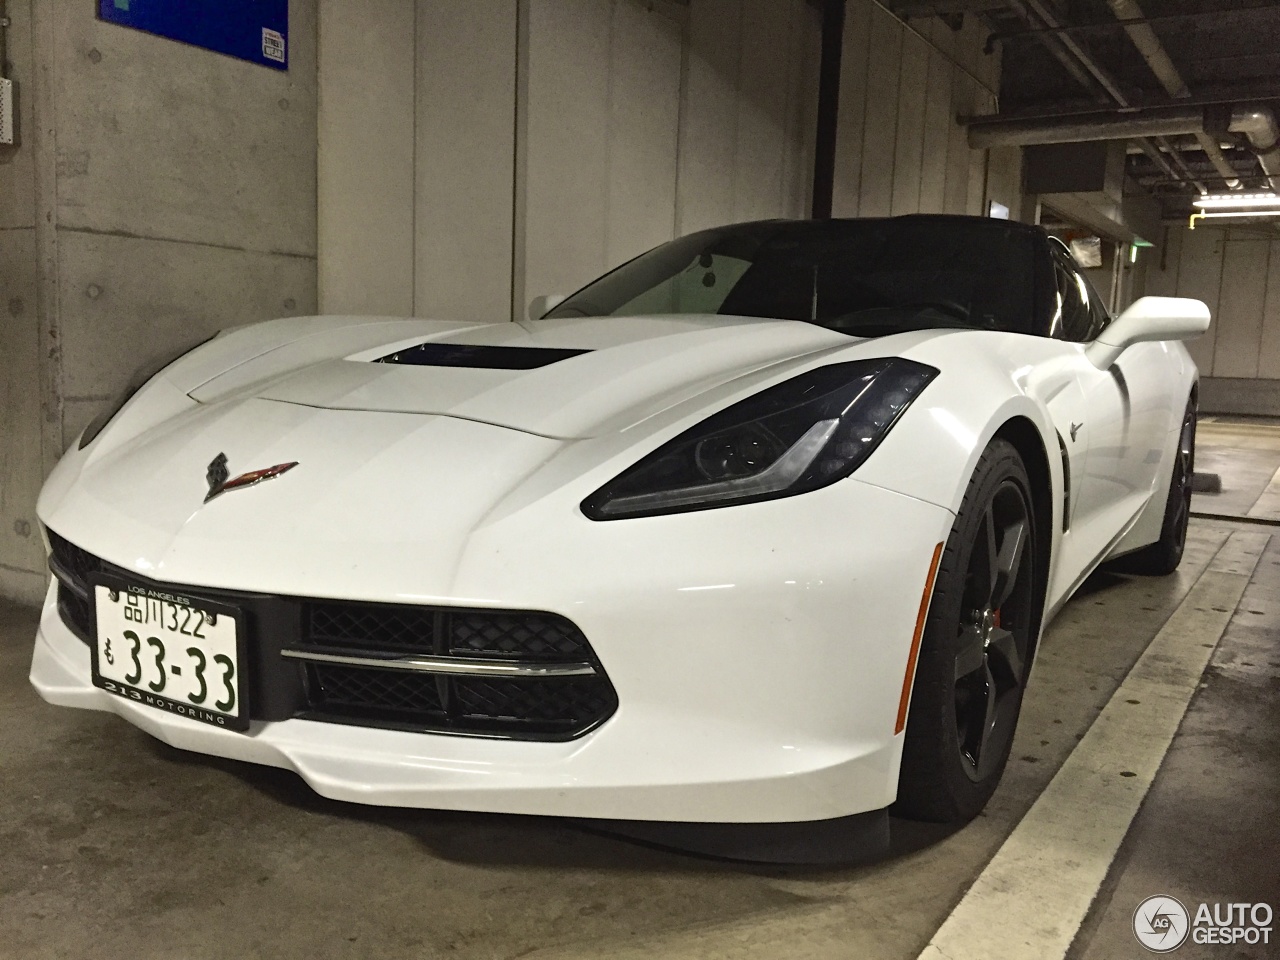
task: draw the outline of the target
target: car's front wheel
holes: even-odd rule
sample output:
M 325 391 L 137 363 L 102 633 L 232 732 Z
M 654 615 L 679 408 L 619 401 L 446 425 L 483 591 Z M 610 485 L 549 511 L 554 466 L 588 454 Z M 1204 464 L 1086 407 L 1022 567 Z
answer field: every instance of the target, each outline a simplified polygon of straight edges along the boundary
M 976 816 L 996 789 L 1009 755 L 1034 645 L 1036 534 L 1030 482 L 1021 456 L 1013 445 L 998 438 L 982 453 L 940 559 L 913 686 L 897 799 L 892 812 L 915 819 L 962 824 Z

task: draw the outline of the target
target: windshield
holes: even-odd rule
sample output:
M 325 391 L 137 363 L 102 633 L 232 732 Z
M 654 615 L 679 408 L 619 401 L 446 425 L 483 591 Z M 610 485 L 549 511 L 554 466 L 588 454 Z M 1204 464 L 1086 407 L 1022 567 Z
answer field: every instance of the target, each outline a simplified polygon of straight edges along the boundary
M 890 219 L 758 222 L 706 230 L 666 243 L 627 263 L 569 297 L 546 315 L 550 318 L 668 314 L 713 314 L 786 319 L 809 322 L 856 336 L 879 336 L 905 330 L 948 327 L 1034 332 L 1034 238 L 1030 231 L 976 218 L 906 217 Z

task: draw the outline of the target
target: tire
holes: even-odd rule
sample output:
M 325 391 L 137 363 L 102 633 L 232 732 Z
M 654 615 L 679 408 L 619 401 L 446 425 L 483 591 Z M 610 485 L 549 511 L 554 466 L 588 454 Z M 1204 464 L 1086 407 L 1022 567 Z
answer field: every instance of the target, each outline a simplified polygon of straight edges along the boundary
M 1170 480 L 1160 538 L 1156 543 L 1116 559 L 1109 565 L 1110 569 L 1124 573 L 1160 576 L 1171 574 L 1177 570 L 1183 556 L 1190 513 L 1194 467 L 1194 453 L 1197 413 L 1194 401 L 1189 401 L 1185 412 Z
M 1019 453 L 1011 443 L 997 439 L 985 450 L 976 467 L 940 559 L 913 685 L 897 799 L 890 812 L 913 819 L 958 824 L 968 822 L 984 807 L 1000 781 L 1011 748 L 1034 644 L 1037 562 L 1035 518 L 1029 478 Z

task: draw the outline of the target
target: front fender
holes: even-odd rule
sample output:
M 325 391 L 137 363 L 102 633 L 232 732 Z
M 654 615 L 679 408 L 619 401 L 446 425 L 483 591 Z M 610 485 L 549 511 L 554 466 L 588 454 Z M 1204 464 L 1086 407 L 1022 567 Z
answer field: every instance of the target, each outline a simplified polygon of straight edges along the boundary
M 987 361 L 979 356 L 958 365 L 954 356 L 944 359 L 921 349 L 906 355 L 939 368 L 942 373 L 928 386 L 897 423 L 874 454 L 857 471 L 858 479 L 936 504 L 954 512 L 958 511 L 977 461 L 998 431 L 1011 420 L 1022 417 L 1034 425 L 1044 449 L 1053 486 L 1055 528 L 1061 525 L 1061 502 L 1056 493 L 1062 489 L 1063 479 L 1055 428 L 1046 406 L 1027 391 L 1024 382 L 1029 366 L 1016 367 L 996 356 Z

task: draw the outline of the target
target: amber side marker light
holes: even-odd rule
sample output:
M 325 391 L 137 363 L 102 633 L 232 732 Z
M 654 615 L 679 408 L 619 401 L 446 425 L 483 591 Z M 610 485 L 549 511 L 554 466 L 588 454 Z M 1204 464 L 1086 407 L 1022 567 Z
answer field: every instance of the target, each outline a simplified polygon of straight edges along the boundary
M 919 608 L 902 689 L 895 728 L 895 735 L 902 733 L 905 728 L 911 691 L 915 673 L 922 636 L 932 595 L 937 570 L 945 543 L 939 542 L 934 549 Z

